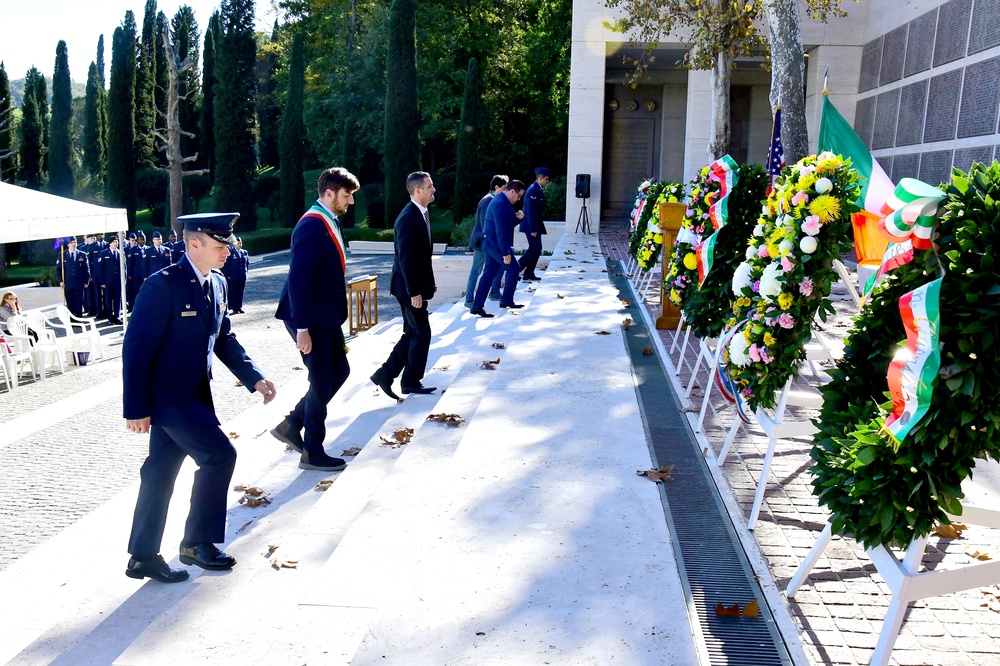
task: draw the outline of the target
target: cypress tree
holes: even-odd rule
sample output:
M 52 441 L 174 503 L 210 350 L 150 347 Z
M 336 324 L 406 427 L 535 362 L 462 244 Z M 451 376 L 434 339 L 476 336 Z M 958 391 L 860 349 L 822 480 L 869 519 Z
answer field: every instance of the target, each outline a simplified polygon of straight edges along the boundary
M 134 161 L 137 169 L 145 168 L 154 158 L 154 138 L 152 132 L 155 126 L 154 86 L 156 77 L 155 60 L 155 44 L 156 0 L 146 0 L 141 38 L 137 56 L 134 94 L 135 98 L 134 115 Z
M 40 178 L 44 181 L 47 171 L 49 136 L 49 110 L 47 86 L 45 78 L 37 68 L 32 67 L 29 71 L 25 81 L 25 94 L 30 90 L 37 107 L 39 121 L 41 125 L 40 146 Z
M 74 180 L 72 166 L 73 153 L 71 128 L 72 114 L 72 94 L 66 42 L 61 39 L 57 45 L 53 79 L 53 93 L 51 127 L 50 133 L 51 139 L 49 163 L 49 183 L 51 192 L 59 196 L 72 197 L 74 190 Z
M 89 69 L 87 82 L 84 113 L 83 146 L 83 165 L 87 173 L 96 185 L 103 187 L 106 155 L 102 132 L 103 128 L 101 119 L 102 97 L 100 90 L 100 80 L 97 64 L 92 62 Z
M 108 123 L 107 112 L 107 92 L 105 70 L 104 47 L 104 39 L 102 34 L 98 40 L 96 67 L 98 78 L 98 106 L 97 110 L 100 148 L 101 156 L 101 170 L 98 178 L 102 187 L 106 180 L 107 164 Z
M 211 28 L 210 22 L 210 28 L 206 31 L 204 43 L 202 81 L 202 101 L 200 123 L 201 144 L 200 161 L 202 167 L 209 170 L 209 180 L 214 183 L 215 177 L 215 144 L 214 121 L 215 73 L 215 33 Z
M 259 127 L 259 159 L 261 166 L 277 166 L 279 162 L 279 114 L 277 87 L 279 28 L 277 20 L 275 20 L 270 43 L 263 48 L 258 63 L 258 75 L 257 116 Z
M 385 225 L 391 228 L 397 215 L 408 201 L 409 196 L 405 189 L 405 180 L 408 174 L 419 168 L 420 156 L 419 131 L 420 124 L 417 91 L 415 42 L 415 11 L 414 0 L 393 0 L 390 10 L 388 45 L 386 68 L 386 98 L 384 112 L 384 156 L 383 161 L 385 177 Z
M 303 114 L 305 81 L 304 76 L 304 51 L 302 34 L 297 32 L 294 36 L 291 51 L 289 66 L 289 81 L 285 106 L 281 119 L 280 140 L 279 145 L 281 222 L 288 227 L 293 227 L 303 212 L 305 193 L 303 174 L 304 168 L 304 143 L 305 131 Z
M 130 10 L 122 27 L 117 28 L 113 34 L 112 45 L 112 56 L 108 97 L 108 159 L 106 188 L 108 204 L 127 208 L 130 228 L 134 228 L 137 203 L 134 150 L 134 93 L 136 66 L 135 22 Z
M 456 171 L 455 194 L 453 204 L 453 220 L 456 225 L 461 223 L 462 219 L 475 210 L 476 195 L 475 188 L 475 177 L 479 169 L 478 149 L 479 129 L 481 112 L 480 93 L 481 76 L 476 58 L 470 58 L 467 70 L 462 110 L 456 149 Z
M 97 48 L 96 61 L 96 66 L 99 77 L 99 87 L 102 89 L 106 89 L 106 76 L 104 50 L 105 52 L 104 37 L 102 33 L 99 37 Z
M 181 153 L 186 156 L 200 155 L 200 138 L 197 133 L 199 126 L 199 71 L 197 65 L 199 50 L 199 29 L 193 10 L 189 5 L 182 5 L 171 20 L 172 34 L 172 45 L 175 53 L 181 62 L 190 57 L 193 63 L 191 68 L 181 74 L 178 84 L 178 95 L 185 98 L 178 100 L 178 114 L 181 127 L 194 136 L 183 135 L 181 141 Z
M 154 105 L 154 126 L 164 134 L 167 123 L 163 114 L 167 114 L 167 92 L 169 85 L 168 79 L 165 47 L 162 36 L 164 32 L 169 29 L 169 21 L 163 12 L 159 11 L 156 16 L 152 47 L 154 67 L 154 85 L 153 89 Z M 156 142 L 154 139 L 154 148 L 150 157 L 154 163 L 164 167 L 167 163 L 165 154 L 156 148 Z
M 216 190 L 215 201 L 217 210 L 240 212 L 239 230 L 256 230 L 256 202 L 253 196 L 247 196 L 249 187 L 253 185 L 256 160 L 254 151 L 255 105 L 255 81 L 256 44 L 254 36 L 254 0 L 223 0 L 221 18 L 225 33 L 218 50 L 216 67 L 215 126 L 216 150 Z
M 19 179 L 26 187 L 37 190 L 41 190 L 42 180 L 43 129 L 41 119 L 41 113 L 35 93 L 35 82 L 36 76 L 41 76 L 33 66 L 27 73 L 25 79 L 25 90 L 22 98 L 19 148 L 20 164 L 20 172 Z
M 0 181 L 14 184 L 16 175 L 16 149 L 14 135 L 14 127 L 9 80 L 3 62 L 0 62 Z

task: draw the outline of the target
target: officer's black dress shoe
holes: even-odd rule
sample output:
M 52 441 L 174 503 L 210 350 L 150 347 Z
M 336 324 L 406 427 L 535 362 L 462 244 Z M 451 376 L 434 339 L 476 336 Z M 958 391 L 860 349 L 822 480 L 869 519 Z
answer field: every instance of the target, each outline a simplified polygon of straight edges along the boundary
M 136 579 L 150 578 L 163 583 L 176 583 L 189 579 L 188 571 L 171 569 L 160 555 L 156 555 L 155 557 L 141 561 L 134 557 L 130 558 L 126 571 L 126 576 Z
M 526 275 L 521 278 L 522 281 L 541 281 L 541 278 L 537 276 L 532 274 L 533 275 Z
M 304 452 L 304 442 L 299 431 L 301 429 L 297 429 L 286 419 L 269 431 L 271 435 L 280 441 L 290 446 L 296 451 L 300 453 Z
M 388 396 L 398 402 L 401 400 L 397 394 L 392 390 L 392 381 L 385 374 L 384 369 L 380 367 L 369 379 L 376 385 Z
M 401 391 L 405 394 L 409 394 L 411 393 L 418 394 L 430 394 L 436 391 L 436 387 L 430 387 L 419 384 L 414 387 L 409 387 L 403 386 Z
M 179 551 L 179 558 L 182 563 L 188 565 L 195 565 L 207 570 L 229 570 L 236 564 L 235 558 L 221 551 L 212 543 L 204 542 L 187 545 L 182 541 Z
M 346 463 L 343 459 L 332 457 L 323 452 L 315 453 L 303 452 L 298 467 L 301 469 L 323 471 L 339 471 L 346 468 Z
M 510 304 L 500 303 L 500 307 L 502 308 L 511 309 L 519 309 L 524 307 L 524 304 L 518 304 L 512 303 Z
M 483 308 L 476 308 L 474 307 L 470 309 L 470 313 L 477 316 L 485 318 L 491 318 L 495 316 L 494 314 L 486 312 Z

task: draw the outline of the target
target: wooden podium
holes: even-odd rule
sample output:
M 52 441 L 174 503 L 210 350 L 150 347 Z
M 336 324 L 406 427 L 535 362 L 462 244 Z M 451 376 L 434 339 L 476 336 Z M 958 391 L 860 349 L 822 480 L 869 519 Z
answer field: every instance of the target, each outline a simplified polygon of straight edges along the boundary
M 349 294 L 349 334 L 353 335 L 360 331 L 366 330 L 378 323 L 378 302 L 377 275 L 365 275 L 353 279 L 348 282 Z
M 686 210 L 686 205 L 682 203 L 667 203 L 659 203 L 660 221 L 659 225 L 663 232 L 663 245 L 661 253 L 662 276 L 666 276 L 669 263 L 668 256 L 672 256 L 674 243 L 681 226 Z M 668 292 L 665 288 L 665 281 L 661 277 L 660 288 L 660 295 L 661 313 L 655 324 L 657 329 L 675 329 L 680 322 L 681 314 L 680 308 L 670 301 Z

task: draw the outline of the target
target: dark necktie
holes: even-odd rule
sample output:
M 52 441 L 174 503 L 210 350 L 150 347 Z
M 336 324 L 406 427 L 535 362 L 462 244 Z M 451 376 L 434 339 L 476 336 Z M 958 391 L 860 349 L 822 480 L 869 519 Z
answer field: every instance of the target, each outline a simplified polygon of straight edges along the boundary
M 206 301 L 210 306 L 212 302 L 210 291 L 210 281 L 206 280 L 203 284 L 203 292 Z
M 425 224 L 427 229 L 428 236 L 429 242 L 431 238 L 431 227 L 430 222 L 429 209 L 424 211 L 423 216 Z

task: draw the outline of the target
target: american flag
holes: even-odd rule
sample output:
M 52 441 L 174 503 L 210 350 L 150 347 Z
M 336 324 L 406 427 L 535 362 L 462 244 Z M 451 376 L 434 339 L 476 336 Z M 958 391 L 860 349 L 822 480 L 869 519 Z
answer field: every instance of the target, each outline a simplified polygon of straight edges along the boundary
M 768 196 L 773 189 L 775 182 L 782 169 L 785 165 L 785 159 L 781 139 L 781 109 L 779 106 L 775 112 L 772 135 L 772 139 L 769 150 L 766 170 L 770 177 L 770 182 L 767 191 Z

